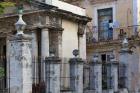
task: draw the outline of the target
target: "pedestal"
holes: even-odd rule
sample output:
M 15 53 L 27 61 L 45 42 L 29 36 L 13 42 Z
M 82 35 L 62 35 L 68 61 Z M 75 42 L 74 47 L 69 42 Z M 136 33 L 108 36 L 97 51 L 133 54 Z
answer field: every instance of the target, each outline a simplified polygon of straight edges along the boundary
M 71 90 L 75 92 L 76 93 L 83 93 L 83 60 L 80 58 L 74 58 L 70 59 L 69 63 L 70 61 L 70 86 Z
M 94 80 L 95 84 L 95 93 L 102 93 L 102 64 L 99 62 L 95 63 L 93 63 L 94 67 L 93 65 L 94 71 L 93 71 L 95 78 L 94 77 L 95 82 Z
M 45 81 L 46 80 L 45 82 L 46 86 L 46 93 L 60 93 L 60 67 L 61 65 L 60 64 L 61 60 L 57 57 L 47 57 L 45 60 L 45 74 L 46 72 L 45 76 L 46 75 L 45 79 L 46 77 Z

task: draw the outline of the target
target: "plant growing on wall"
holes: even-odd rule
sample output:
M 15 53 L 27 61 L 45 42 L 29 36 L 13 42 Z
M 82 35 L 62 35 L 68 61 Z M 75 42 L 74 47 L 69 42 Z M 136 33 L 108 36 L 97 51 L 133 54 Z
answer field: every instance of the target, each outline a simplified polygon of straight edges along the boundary
M 3 77 L 4 77 L 5 73 L 3 72 L 5 72 L 3 67 L 0 67 L 0 78 Z

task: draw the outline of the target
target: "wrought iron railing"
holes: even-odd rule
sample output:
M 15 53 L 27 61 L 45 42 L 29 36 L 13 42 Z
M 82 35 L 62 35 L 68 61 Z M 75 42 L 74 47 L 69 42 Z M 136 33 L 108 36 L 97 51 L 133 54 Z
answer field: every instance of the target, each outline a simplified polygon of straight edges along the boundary
M 99 32 L 98 27 L 94 27 L 96 26 L 92 27 L 87 27 L 91 29 L 87 29 L 86 36 L 86 38 L 87 44 L 91 44 L 99 42 L 103 42 L 110 41 L 119 40 L 123 38 L 125 34 L 129 37 L 127 38 L 131 38 L 139 36 L 138 35 L 138 29 L 135 29 L 138 27 L 132 26 L 125 27 L 119 28 L 114 28 L 113 31 L 113 37 L 112 38 L 108 37 L 108 35 L 105 36 L 99 35 L 100 30 Z

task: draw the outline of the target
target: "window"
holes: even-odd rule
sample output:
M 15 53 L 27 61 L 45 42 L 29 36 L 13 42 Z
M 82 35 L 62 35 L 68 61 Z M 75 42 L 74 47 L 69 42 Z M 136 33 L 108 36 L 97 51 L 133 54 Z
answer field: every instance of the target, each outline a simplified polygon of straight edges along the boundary
M 98 31 L 99 39 L 100 41 L 107 40 L 112 40 L 113 38 L 113 30 L 112 26 L 113 20 L 113 12 L 112 8 L 107 8 L 105 9 L 101 9 L 97 10 L 98 16 L 98 29 L 99 33 Z

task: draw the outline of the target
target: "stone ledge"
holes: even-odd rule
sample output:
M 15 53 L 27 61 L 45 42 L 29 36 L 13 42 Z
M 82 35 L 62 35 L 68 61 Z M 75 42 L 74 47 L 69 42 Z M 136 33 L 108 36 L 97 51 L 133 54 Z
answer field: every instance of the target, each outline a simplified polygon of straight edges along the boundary
M 61 59 L 58 57 L 46 57 L 45 60 L 46 63 L 51 64 L 60 64 L 61 63 Z
M 12 35 L 7 38 L 11 41 L 15 41 L 13 40 L 18 41 L 28 41 L 32 40 L 32 37 L 29 35 L 24 34 L 21 34 L 17 35 Z
M 69 61 L 70 64 L 78 64 L 83 63 L 85 62 L 81 59 L 83 58 L 71 58 Z

